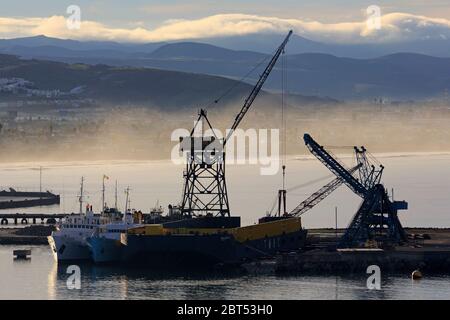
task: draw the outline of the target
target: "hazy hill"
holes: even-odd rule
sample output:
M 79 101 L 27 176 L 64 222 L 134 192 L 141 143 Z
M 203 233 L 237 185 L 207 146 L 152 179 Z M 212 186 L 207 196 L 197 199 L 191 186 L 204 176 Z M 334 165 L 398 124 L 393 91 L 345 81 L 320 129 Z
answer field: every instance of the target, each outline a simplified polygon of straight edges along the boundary
M 233 62 L 246 61 L 256 61 L 268 56 L 264 54 L 251 51 L 239 51 L 231 50 L 203 43 L 189 42 L 179 42 L 181 43 L 167 44 L 157 49 L 148 56 L 149 58 L 160 59 L 191 59 L 195 60 L 199 59 L 204 60 L 229 61 Z
M 434 39 L 425 39 L 413 41 L 407 41 L 387 43 L 362 43 L 358 44 L 330 43 L 315 41 L 293 34 L 289 42 L 287 49 L 288 54 L 313 53 L 321 53 L 334 55 L 342 57 L 361 58 L 372 58 L 402 52 L 407 52 L 442 57 L 450 57 L 450 39 L 443 38 L 438 40 Z M 250 34 L 246 35 L 227 37 L 198 39 L 197 42 L 207 43 L 230 49 L 249 50 L 270 54 L 280 42 L 284 34 Z
M 288 86 L 289 92 L 303 95 L 328 96 L 338 99 L 369 99 L 382 97 L 393 100 L 428 99 L 443 96 L 444 92 L 450 88 L 450 58 L 439 58 L 423 55 L 407 53 L 401 53 L 369 59 L 342 58 L 326 54 L 310 53 L 286 56 L 286 64 L 288 72 Z M 247 74 L 259 63 L 269 57 L 255 54 L 253 59 L 247 51 L 241 58 L 235 51 L 232 59 L 224 54 L 229 51 L 216 52 L 210 57 L 202 58 L 204 53 L 195 54 L 195 45 L 191 45 L 188 52 L 181 50 L 177 53 L 167 50 L 158 53 L 158 58 L 113 59 L 85 58 L 53 58 L 64 62 L 103 63 L 119 66 L 131 65 L 137 67 L 143 67 L 213 75 L 238 79 Z M 281 85 L 281 75 L 280 64 L 277 64 L 266 84 L 266 89 L 279 90 Z M 254 83 L 264 67 L 265 62 L 245 79 L 249 83 Z M 170 44 L 169 49 L 175 49 Z
M 382 97 L 393 99 L 425 99 L 435 97 L 443 97 L 445 90 L 450 88 L 450 58 L 437 58 L 429 56 L 407 53 L 399 53 L 372 59 L 362 59 L 340 58 L 334 56 L 321 54 L 302 54 L 289 56 L 286 63 L 289 67 L 289 80 L 291 84 L 296 86 L 304 94 L 316 94 L 320 92 L 324 95 L 340 98 L 351 99 Z
M 294 94 L 309 95 L 349 100 L 384 98 L 395 100 L 428 99 L 443 96 L 450 87 L 450 58 L 440 58 L 412 53 L 399 53 L 373 58 L 360 59 L 344 57 L 321 53 L 288 54 L 295 51 L 296 43 L 304 43 L 307 50 L 317 49 L 321 44 L 294 35 L 294 41 L 290 41 L 287 48 L 286 65 L 288 69 L 288 90 Z M 41 37 L 0 40 L 0 52 L 14 53 L 23 57 L 57 61 L 69 63 L 102 64 L 123 67 L 149 68 L 211 75 L 236 79 L 240 79 L 251 71 L 256 65 L 262 64 L 245 79 L 248 83 L 254 83 L 264 67 L 270 55 L 252 51 L 232 50 L 204 43 L 190 42 L 181 42 L 166 44 L 121 44 L 113 42 L 82 42 Z M 278 64 L 265 85 L 267 90 L 279 90 L 281 83 L 280 64 Z M 273 35 L 265 39 L 273 44 L 272 50 L 280 43 L 280 35 Z M 260 34 L 253 41 L 260 40 L 264 39 Z M 23 44 L 36 45 L 33 49 Z
M 68 39 L 59 39 L 41 35 L 38 36 L 10 39 L 0 39 L 0 48 L 12 48 L 16 46 L 23 47 L 30 47 L 30 48 L 46 46 L 58 47 L 73 50 L 89 51 L 90 50 L 108 50 L 126 52 L 144 52 L 148 53 L 153 51 L 166 43 L 162 42 L 138 44 L 134 43 L 121 43 L 110 41 L 80 41 Z
M 118 103 L 145 103 L 149 105 L 165 107 L 170 106 L 181 106 L 190 107 L 194 105 L 200 105 L 209 102 L 221 94 L 224 89 L 233 85 L 233 80 L 212 76 L 160 70 L 130 67 L 114 67 L 103 65 L 68 64 L 50 61 L 30 60 L 22 60 L 8 56 L 0 55 L 0 78 L 23 78 L 34 83 L 37 89 L 56 89 L 67 92 L 74 88 L 83 86 L 85 90 L 81 93 L 82 97 L 94 98 L 105 102 Z M 250 85 L 241 84 L 236 87 L 235 95 L 243 94 L 243 91 L 249 91 Z
M 427 39 L 405 42 L 381 43 L 370 43 L 352 44 L 330 43 L 315 41 L 293 34 L 286 49 L 289 54 L 312 53 L 323 53 L 342 57 L 361 58 L 372 58 L 402 52 L 407 52 L 442 57 L 450 57 L 450 39 Z M 9 50 L 13 53 L 12 47 L 31 47 L 53 46 L 77 51 L 104 50 L 109 50 L 113 52 L 134 53 L 150 53 L 167 44 L 163 42 L 147 43 L 121 43 L 110 41 L 79 41 L 67 39 L 60 39 L 43 36 L 36 36 L 13 39 L 0 39 L 0 50 Z M 271 54 L 283 39 L 284 34 L 271 34 L 252 34 L 236 36 L 177 41 L 170 42 L 174 44 L 179 43 L 199 43 L 212 45 L 238 51 L 248 51 Z M 49 57 L 57 57 L 50 51 L 46 53 Z M 108 53 L 104 57 L 109 57 Z
M 0 55 L 0 78 L 21 78 L 34 83 L 35 89 L 46 90 L 52 90 L 56 89 L 67 92 L 75 88 L 84 88 L 77 96 L 83 98 L 93 98 L 103 102 L 114 104 L 134 103 L 157 107 L 172 108 L 199 108 L 209 104 L 229 89 L 234 88 L 223 100 L 223 105 L 232 102 L 240 101 L 252 90 L 250 85 L 221 77 L 145 68 L 127 67 L 118 67 L 102 65 L 69 64 L 51 61 L 31 60 L 24 60 L 10 55 Z M 300 97 L 300 101 L 296 98 L 296 103 L 334 103 L 335 101 L 326 99 L 322 100 L 316 97 Z M 269 103 L 278 102 L 279 98 L 275 95 L 264 92 L 260 95 Z M 11 93 L 3 93 L 4 98 Z

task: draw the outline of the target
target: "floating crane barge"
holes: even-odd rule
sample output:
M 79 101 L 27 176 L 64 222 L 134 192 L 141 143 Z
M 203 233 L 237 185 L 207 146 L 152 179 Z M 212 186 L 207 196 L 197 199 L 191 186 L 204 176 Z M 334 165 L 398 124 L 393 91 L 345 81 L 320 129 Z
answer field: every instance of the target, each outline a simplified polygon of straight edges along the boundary
M 127 234 L 122 236 L 122 260 L 128 263 L 143 263 L 147 265 L 184 266 L 211 266 L 219 264 L 236 265 L 255 259 L 273 257 L 281 251 L 287 251 L 297 250 L 304 245 L 306 238 L 306 232 L 302 227 L 300 218 L 289 218 L 271 222 L 263 223 L 242 227 L 219 227 L 217 218 L 210 218 L 206 217 L 194 219 L 199 222 L 199 226 L 185 227 L 186 222 L 180 221 L 179 226 L 173 225 L 147 225 L 129 230 Z M 209 225 L 216 224 L 216 228 L 204 228 L 204 223 Z
M 181 217 L 179 221 L 172 221 L 155 225 L 147 225 L 128 230 L 127 234 L 123 234 L 120 243 L 122 247 L 121 260 L 128 263 L 132 262 L 150 264 L 177 265 L 178 267 L 187 265 L 208 266 L 219 264 L 238 264 L 255 258 L 272 257 L 278 252 L 296 250 L 304 245 L 307 231 L 302 228 L 300 217 L 281 217 L 268 222 L 261 220 L 258 224 L 241 227 L 239 217 L 231 217 L 225 175 L 225 145 L 250 108 L 280 56 L 284 53 L 284 49 L 292 33 L 290 31 L 271 59 L 247 98 L 235 119 L 225 139 L 218 138 L 207 116 L 206 110 L 201 110 L 190 136 L 180 138 L 180 150 L 187 158 L 186 170 L 184 172 L 184 184 L 182 201 L 179 209 Z M 211 135 L 206 136 L 203 124 L 210 129 Z
M 303 201 L 290 212 L 286 211 L 286 190 L 278 190 L 278 215 L 268 215 L 259 219 L 258 224 L 241 227 L 239 217 L 231 216 L 225 177 L 225 145 L 250 108 L 281 54 L 292 33 L 289 32 L 246 99 L 225 139 L 218 138 L 208 118 L 206 110 L 200 110 L 197 121 L 189 136 L 180 138 L 180 151 L 187 156 L 182 202 L 176 214 L 157 224 L 149 224 L 128 229 L 116 243 L 120 248 L 119 261 L 126 264 L 143 264 L 167 268 L 172 267 L 179 269 L 190 266 L 201 268 L 219 265 L 238 266 L 257 271 L 265 262 L 275 271 L 346 271 L 363 270 L 373 263 L 389 270 L 423 267 L 424 263 L 432 266 L 450 266 L 450 247 L 437 249 L 433 247 L 423 248 L 405 232 L 398 217 L 398 211 L 408 209 L 407 201 L 396 201 L 389 196 L 381 180 L 384 166 L 373 163 L 364 147 L 354 147 L 357 165 L 349 169 L 324 147 L 320 145 L 307 133 L 303 137 L 306 147 L 319 160 L 337 177 Z M 313 235 L 307 239 L 307 231 L 302 227 L 301 216 L 319 203 L 343 184 L 361 198 L 362 202 L 349 225 L 338 237 L 336 232 L 332 241 L 312 243 Z M 213 133 L 205 136 L 203 124 Z M 283 164 L 283 180 L 285 168 Z

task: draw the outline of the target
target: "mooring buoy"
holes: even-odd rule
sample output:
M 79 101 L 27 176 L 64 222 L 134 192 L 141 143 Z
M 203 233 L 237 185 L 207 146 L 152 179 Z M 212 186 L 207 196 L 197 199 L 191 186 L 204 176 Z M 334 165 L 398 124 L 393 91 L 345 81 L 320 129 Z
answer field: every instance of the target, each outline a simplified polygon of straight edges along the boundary
M 422 279 L 423 275 L 421 272 L 422 271 L 416 270 L 414 270 L 411 275 L 411 276 L 413 280 L 417 280 Z
M 14 250 L 13 252 L 13 256 L 17 259 L 19 260 L 22 259 L 28 259 L 28 256 L 31 256 L 31 250 Z

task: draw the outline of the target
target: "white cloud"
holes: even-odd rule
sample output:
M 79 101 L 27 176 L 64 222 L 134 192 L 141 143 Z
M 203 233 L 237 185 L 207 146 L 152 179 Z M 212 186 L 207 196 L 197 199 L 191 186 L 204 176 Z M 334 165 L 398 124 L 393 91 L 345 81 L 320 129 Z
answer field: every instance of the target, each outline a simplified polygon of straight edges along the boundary
M 323 23 L 316 21 L 305 21 L 297 19 L 287 19 L 241 14 L 221 14 L 193 20 L 170 20 L 153 29 L 146 29 L 142 27 L 128 28 L 116 28 L 92 21 L 82 21 L 80 30 L 67 30 L 65 16 L 54 16 L 46 18 L 0 18 L 0 37 L 6 38 L 44 34 L 50 37 L 97 40 L 109 40 L 133 42 L 148 42 L 242 35 L 256 33 L 284 33 L 291 28 L 296 33 L 313 40 L 349 43 L 402 41 L 429 38 L 450 38 L 450 20 L 440 19 L 402 13 L 390 13 L 381 17 L 381 29 L 377 30 L 368 28 L 366 21 L 357 22 Z

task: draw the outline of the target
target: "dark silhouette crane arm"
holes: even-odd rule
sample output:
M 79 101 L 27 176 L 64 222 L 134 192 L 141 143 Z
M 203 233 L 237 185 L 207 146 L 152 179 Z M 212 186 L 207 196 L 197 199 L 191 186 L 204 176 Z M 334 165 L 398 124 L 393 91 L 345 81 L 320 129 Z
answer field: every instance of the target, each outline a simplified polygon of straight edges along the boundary
M 368 190 L 345 168 L 332 156 L 321 146 L 307 133 L 304 136 L 304 141 L 307 147 L 314 156 L 319 160 L 332 172 L 339 178 L 341 178 L 346 185 L 354 192 L 361 197 L 364 197 Z
M 228 140 L 232 135 L 242 120 L 254 101 L 268 77 L 276 63 L 278 59 L 283 52 L 286 45 L 289 39 L 292 34 L 292 30 L 291 30 L 277 50 L 267 66 L 249 95 L 246 99 L 242 108 L 236 117 L 234 122 L 223 143 L 224 147 Z
M 343 179 L 340 177 L 336 177 L 336 178 L 312 194 L 308 198 L 303 201 L 287 215 L 294 216 L 299 216 L 303 214 L 311 209 L 323 200 L 335 190 L 343 183 Z M 352 174 L 355 172 L 363 165 L 359 164 L 348 171 Z

